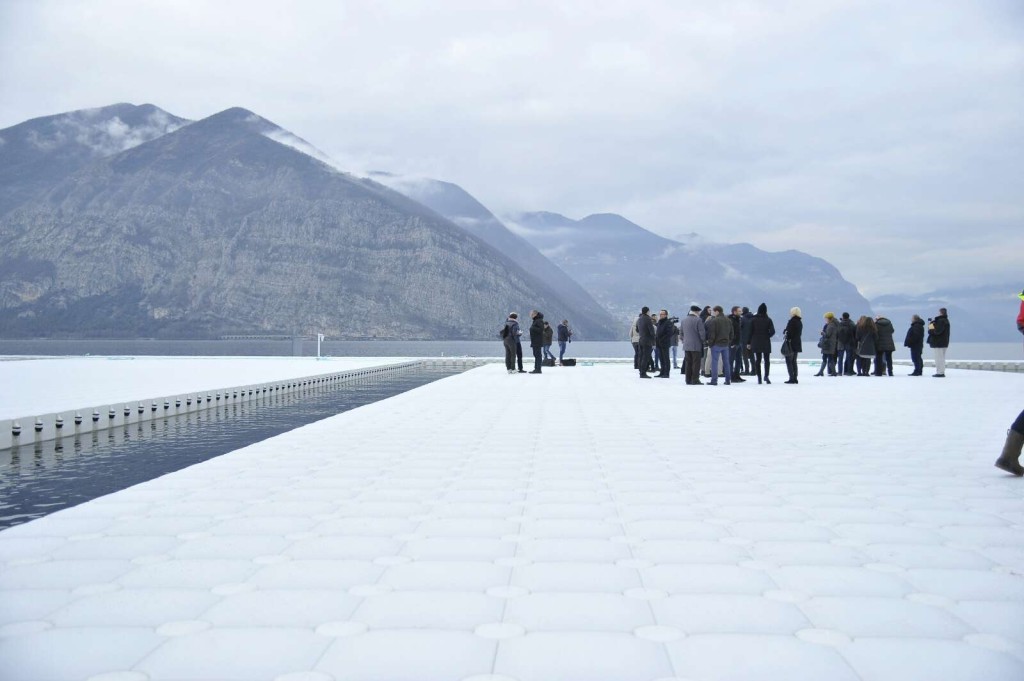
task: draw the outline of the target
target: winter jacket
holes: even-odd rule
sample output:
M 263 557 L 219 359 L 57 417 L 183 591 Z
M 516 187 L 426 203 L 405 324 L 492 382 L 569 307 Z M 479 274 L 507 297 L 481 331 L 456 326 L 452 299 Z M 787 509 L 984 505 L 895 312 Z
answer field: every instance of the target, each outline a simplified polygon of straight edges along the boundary
M 503 340 L 508 343 L 515 345 L 514 344 L 519 341 L 522 333 L 520 326 L 517 320 L 509 318 L 506 322 L 506 326 L 508 329 L 508 334 Z
M 856 325 L 851 319 L 843 319 L 838 322 L 838 334 L 837 339 L 838 347 L 846 349 L 851 349 L 855 347 L 857 342 L 856 335 Z
M 730 345 L 733 346 L 739 344 L 741 336 L 741 319 L 739 315 L 730 314 L 727 318 L 729 319 L 733 327 L 733 337 Z
M 543 343 L 545 346 L 549 346 L 553 344 L 554 330 L 549 326 L 543 328 Z
M 822 337 L 821 351 L 823 355 L 833 355 L 838 353 L 838 343 L 839 323 L 834 319 L 832 319 L 825 324 Z
M 1022 333 L 1024 333 L 1024 294 L 1021 294 L 1022 302 L 1020 308 L 1019 314 L 1017 318 L 1017 324 L 1018 330 Z
M 857 355 L 861 357 L 869 357 L 873 358 L 876 354 L 876 333 L 867 329 L 857 328 L 856 333 L 857 346 L 856 351 Z
M 682 342 L 683 351 L 699 352 L 703 351 L 706 338 L 706 331 L 704 323 L 696 313 L 692 312 L 681 320 L 680 329 L 680 334 Z
M 634 320 L 631 326 L 630 331 L 630 342 L 633 344 L 639 344 L 639 337 L 638 320 Z
M 557 340 L 560 342 L 569 342 L 571 337 L 572 333 L 566 324 L 559 324 L 557 327 Z
M 749 312 L 749 311 L 741 315 L 740 324 L 740 341 L 741 345 L 745 346 L 749 344 L 751 335 L 751 322 L 753 318 L 753 314 Z
M 723 315 L 714 315 L 706 320 L 707 340 L 708 346 L 728 346 L 732 345 L 734 341 L 733 330 L 733 324 L 727 316 Z
M 891 321 L 884 317 L 879 317 L 876 321 L 877 335 L 876 352 L 891 352 L 895 351 L 894 334 L 894 327 Z
M 679 326 L 673 323 L 672 338 L 671 336 L 670 346 L 675 346 L 679 345 L 681 335 L 680 332 Z
M 543 347 L 544 341 L 544 321 L 543 314 L 538 312 L 534 318 L 529 330 L 530 336 L 530 347 Z
M 790 318 L 784 331 L 784 337 L 789 340 L 791 349 L 794 353 L 798 353 L 802 352 L 802 341 L 801 337 L 803 326 L 802 319 L 795 315 Z
M 653 321 L 648 314 L 640 314 L 637 320 L 637 329 L 639 333 L 639 343 L 644 346 L 648 346 L 653 347 L 655 343 L 655 327 Z
M 751 352 L 760 353 L 771 353 L 771 338 L 775 335 L 776 331 L 772 320 L 767 314 L 767 308 L 763 303 L 758 309 L 757 313 L 751 320 L 751 335 L 749 343 Z
M 924 320 L 912 322 L 910 327 L 907 332 L 903 345 L 908 348 L 922 350 L 924 341 Z
M 929 326 L 928 337 L 928 343 L 931 348 L 948 348 L 950 337 L 950 324 L 946 315 L 939 315 L 933 319 Z
M 666 349 L 670 347 L 672 339 L 674 326 L 668 318 L 659 319 L 656 330 L 656 343 L 657 347 Z

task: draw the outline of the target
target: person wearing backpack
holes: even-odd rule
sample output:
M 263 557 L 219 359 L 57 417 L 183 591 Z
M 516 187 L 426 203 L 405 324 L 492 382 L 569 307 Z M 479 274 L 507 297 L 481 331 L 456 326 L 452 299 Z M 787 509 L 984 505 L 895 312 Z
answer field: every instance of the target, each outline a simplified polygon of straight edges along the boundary
M 544 342 L 544 328 L 545 324 L 543 314 L 536 310 L 531 310 L 530 315 L 532 322 L 529 330 L 530 336 L 530 344 L 533 352 L 535 364 L 534 370 L 527 373 L 536 374 L 542 374 L 542 350 Z
M 502 339 L 505 352 L 505 361 L 506 369 L 508 374 L 516 374 L 515 364 L 517 359 L 517 346 L 521 347 L 519 340 L 521 333 L 520 327 L 518 321 L 518 314 L 512 311 L 509 315 L 500 333 Z M 521 350 L 519 350 L 518 357 L 520 371 L 522 371 L 521 356 Z

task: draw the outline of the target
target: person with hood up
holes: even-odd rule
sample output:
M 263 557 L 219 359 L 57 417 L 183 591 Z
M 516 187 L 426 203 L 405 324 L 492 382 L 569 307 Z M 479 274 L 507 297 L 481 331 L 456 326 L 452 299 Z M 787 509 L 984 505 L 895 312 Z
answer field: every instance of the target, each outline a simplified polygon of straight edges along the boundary
M 542 360 L 542 350 L 544 342 L 544 331 L 545 325 L 543 313 L 533 309 L 530 313 L 532 321 L 529 331 L 530 335 L 530 344 L 533 352 L 535 363 L 534 370 L 528 373 L 535 374 L 541 374 Z
M 855 376 L 854 363 L 856 355 L 856 325 L 851 319 L 848 312 L 843 312 L 838 323 L 837 350 L 837 370 L 844 376 Z
M 502 337 L 505 354 L 505 362 L 507 373 L 513 375 L 517 373 L 515 366 L 517 358 L 517 345 L 521 346 L 519 340 L 522 334 L 518 320 L 518 315 L 515 311 L 508 315 L 505 325 L 504 335 Z M 518 357 L 520 371 L 522 371 L 522 356 L 520 350 Z
M 705 345 L 706 337 L 706 328 L 699 315 L 700 307 L 692 304 L 689 314 L 680 323 L 680 334 L 684 357 L 682 368 L 685 378 L 686 385 L 703 385 L 700 379 L 701 356 Z
M 825 323 L 821 333 L 821 339 L 819 343 L 822 355 L 822 364 L 816 376 L 822 376 L 827 369 L 828 376 L 838 376 L 836 369 L 837 363 L 838 337 L 839 325 L 835 318 L 834 312 L 826 312 L 824 316 Z
M 928 328 L 927 343 L 933 348 L 936 372 L 933 377 L 945 378 L 945 358 L 950 339 L 950 325 L 946 308 L 940 308 L 938 316 L 931 320 Z
M 910 327 L 907 332 L 903 346 L 909 348 L 914 369 L 910 376 L 923 376 L 923 364 L 922 355 L 924 339 L 924 320 L 919 316 L 915 314 L 912 318 Z
M 771 339 L 776 333 L 773 321 L 767 314 L 767 307 L 765 303 L 761 303 L 751 321 L 750 340 L 747 348 L 754 356 L 754 371 L 757 377 L 758 384 L 762 384 L 762 362 L 764 370 L 763 378 L 766 385 L 771 383 L 769 378 L 770 368 Z
M 655 344 L 656 333 L 653 321 L 649 315 L 649 308 L 645 305 L 641 311 L 636 324 L 639 337 L 639 350 L 638 367 L 640 378 L 645 379 L 652 378 L 646 373 L 649 367 L 651 354 Z
M 892 354 L 895 350 L 894 337 L 894 327 L 891 321 L 882 315 L 878 315 L 875 322 L 877 335 L 875 365 L 874 376 L 893 376 Z
M 872 359 L 875 357 L 876 349 L 877 331 L 873 320 L 867 316 L 861 316 L 856 325 L 857 353 L 857 376 L 870 376 L 870 368 Z
M 787 369 L 789 374 L 789 380 L 786 381 L 787 384 L 798 384 L 798 370 L 797 359 L 800 352 L 802 352 L 802 342 L 801 337 L 803 325 L 802 320 L 801 311 L 799 307 L 793 307 L 790 311 L 791 316 L 784 331 L 784 339 L 789 341 L 790 344 L 791 354 L 786 356 Z

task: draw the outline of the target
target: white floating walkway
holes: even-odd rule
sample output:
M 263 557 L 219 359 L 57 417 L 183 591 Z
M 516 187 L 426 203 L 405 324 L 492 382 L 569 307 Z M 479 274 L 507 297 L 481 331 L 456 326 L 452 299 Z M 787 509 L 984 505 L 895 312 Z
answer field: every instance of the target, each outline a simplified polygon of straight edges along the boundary
M 306 427 L 46 518 L 0 532 L 0 678 L 9 681 L 79 680 L 596 681 L 679 679 L 726 681 L 1018 681 L 1024 677 L 1024 483 L 992 467 L 1006 429 L 1024 402 L 1020 375 L 949 370 L 949 378 L 804 378 L 800 386 L 775 386 L 685 387 L 681 379 L 640 381 L 628 367 L 609 365 L 546 370 L 542 376 L 509 375 L 493 364 Z

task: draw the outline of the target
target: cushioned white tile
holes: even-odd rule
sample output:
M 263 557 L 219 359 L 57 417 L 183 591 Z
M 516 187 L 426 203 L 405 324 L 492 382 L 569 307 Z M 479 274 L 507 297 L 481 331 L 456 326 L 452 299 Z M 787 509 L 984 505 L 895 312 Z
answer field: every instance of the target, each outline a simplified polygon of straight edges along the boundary
M 77 598 L 66 606 L 54 612 L 47 618 L 59 627 L 87 627 L 91 626 L 126 627 L 155 627 L 170 621 L 196 619 L 220 599 L 208 590 L 184 589 L 120 589 L 115 591 Z
M 331 643 L 331 639 L 318 635 L 310 630 L 274 627 L 270 628 L 215 628 L 188 635 L 170 638 L 134 668 L 156 679 L 182 679 L 238 681 L 261 678 L 270 678 L 297 670 L 310 670 Z
M 816 627 L 841 631 L 852 637 L 918 637 L 959 639 L 975 631 L 963 621 L 944 609 L 903 599 L 860 597 L 818 597 L 800 604 L 801 609 Z
M 802 641 L 792 636 L 729 634 L 707 634 L 691 636 L 665 644 L 670 654 L 677 676 L 696 679 L 714 679 L 718 681 L 762 681 L 766 679 L 783 679 L 790 681 L 862 681 L 838 652 L 830 647 Z
M 650 607 L 643 601 L 627 597 L 620 593 L 582 593 L 534 593 L 510 600 L 505 610 L 505 619 L 523 626 L 528 632 L 545 631 L 618 631 L 629 632 L 639 627 L 654 625 Z
M 106 672 L 130 670 L 149 653 L 166 640 L 150 629 L 138 628 L 111 628 L 92 626 L 87 628 L 57 628 L 22 636 L 0 638 L 0 666 L 5 679 L 40 681 L 83 679 Z
M 549 681 L 638 681 L 674 676 L 662 643 L 641 639 L 631 633 L 585 632 L 539 632 L 500 642 L 494 666 L 495 673 L 522 680 Z
M 444 591 L 401 591 L 376 595 L 364 599 L 352 615 L 352 619 L 366 624 L 373 629 L 454 629 L 469 630 L 481 625 L 500 619 L 504 604 L 501 600 L 479 593 Z
M 810 626 L 809 620 L 795 605 L 758 596 L 725 594 L 689 594 L 685 595 L 674 595 L 669 598 L 652 602 L 651 606 L 659 624 L 677 627 L 689 634 L 726 633 L 793 634 L 798 630 Z
M 336 679 L 354 678 L 363 681 L 393 681 L 397 679 L 415 679 L 419 681 L 448 681 L 486 674 L 491 671 L 497 642 L 467 632 L 426 630 L 421 631 L 373 631 L 359 636 L 336 639 L 316 665 L 317 670 L 330 674 Z
M 1007 654 L 973 646 L 965 642 L 924 639 L 884 639 L 859 639 L 842 649 L 841 653 L 864 681 L 907 681 L 911 679 L 941 679 L 945 681 L 1018 681 L 1024 677 L 1024 661 Z

